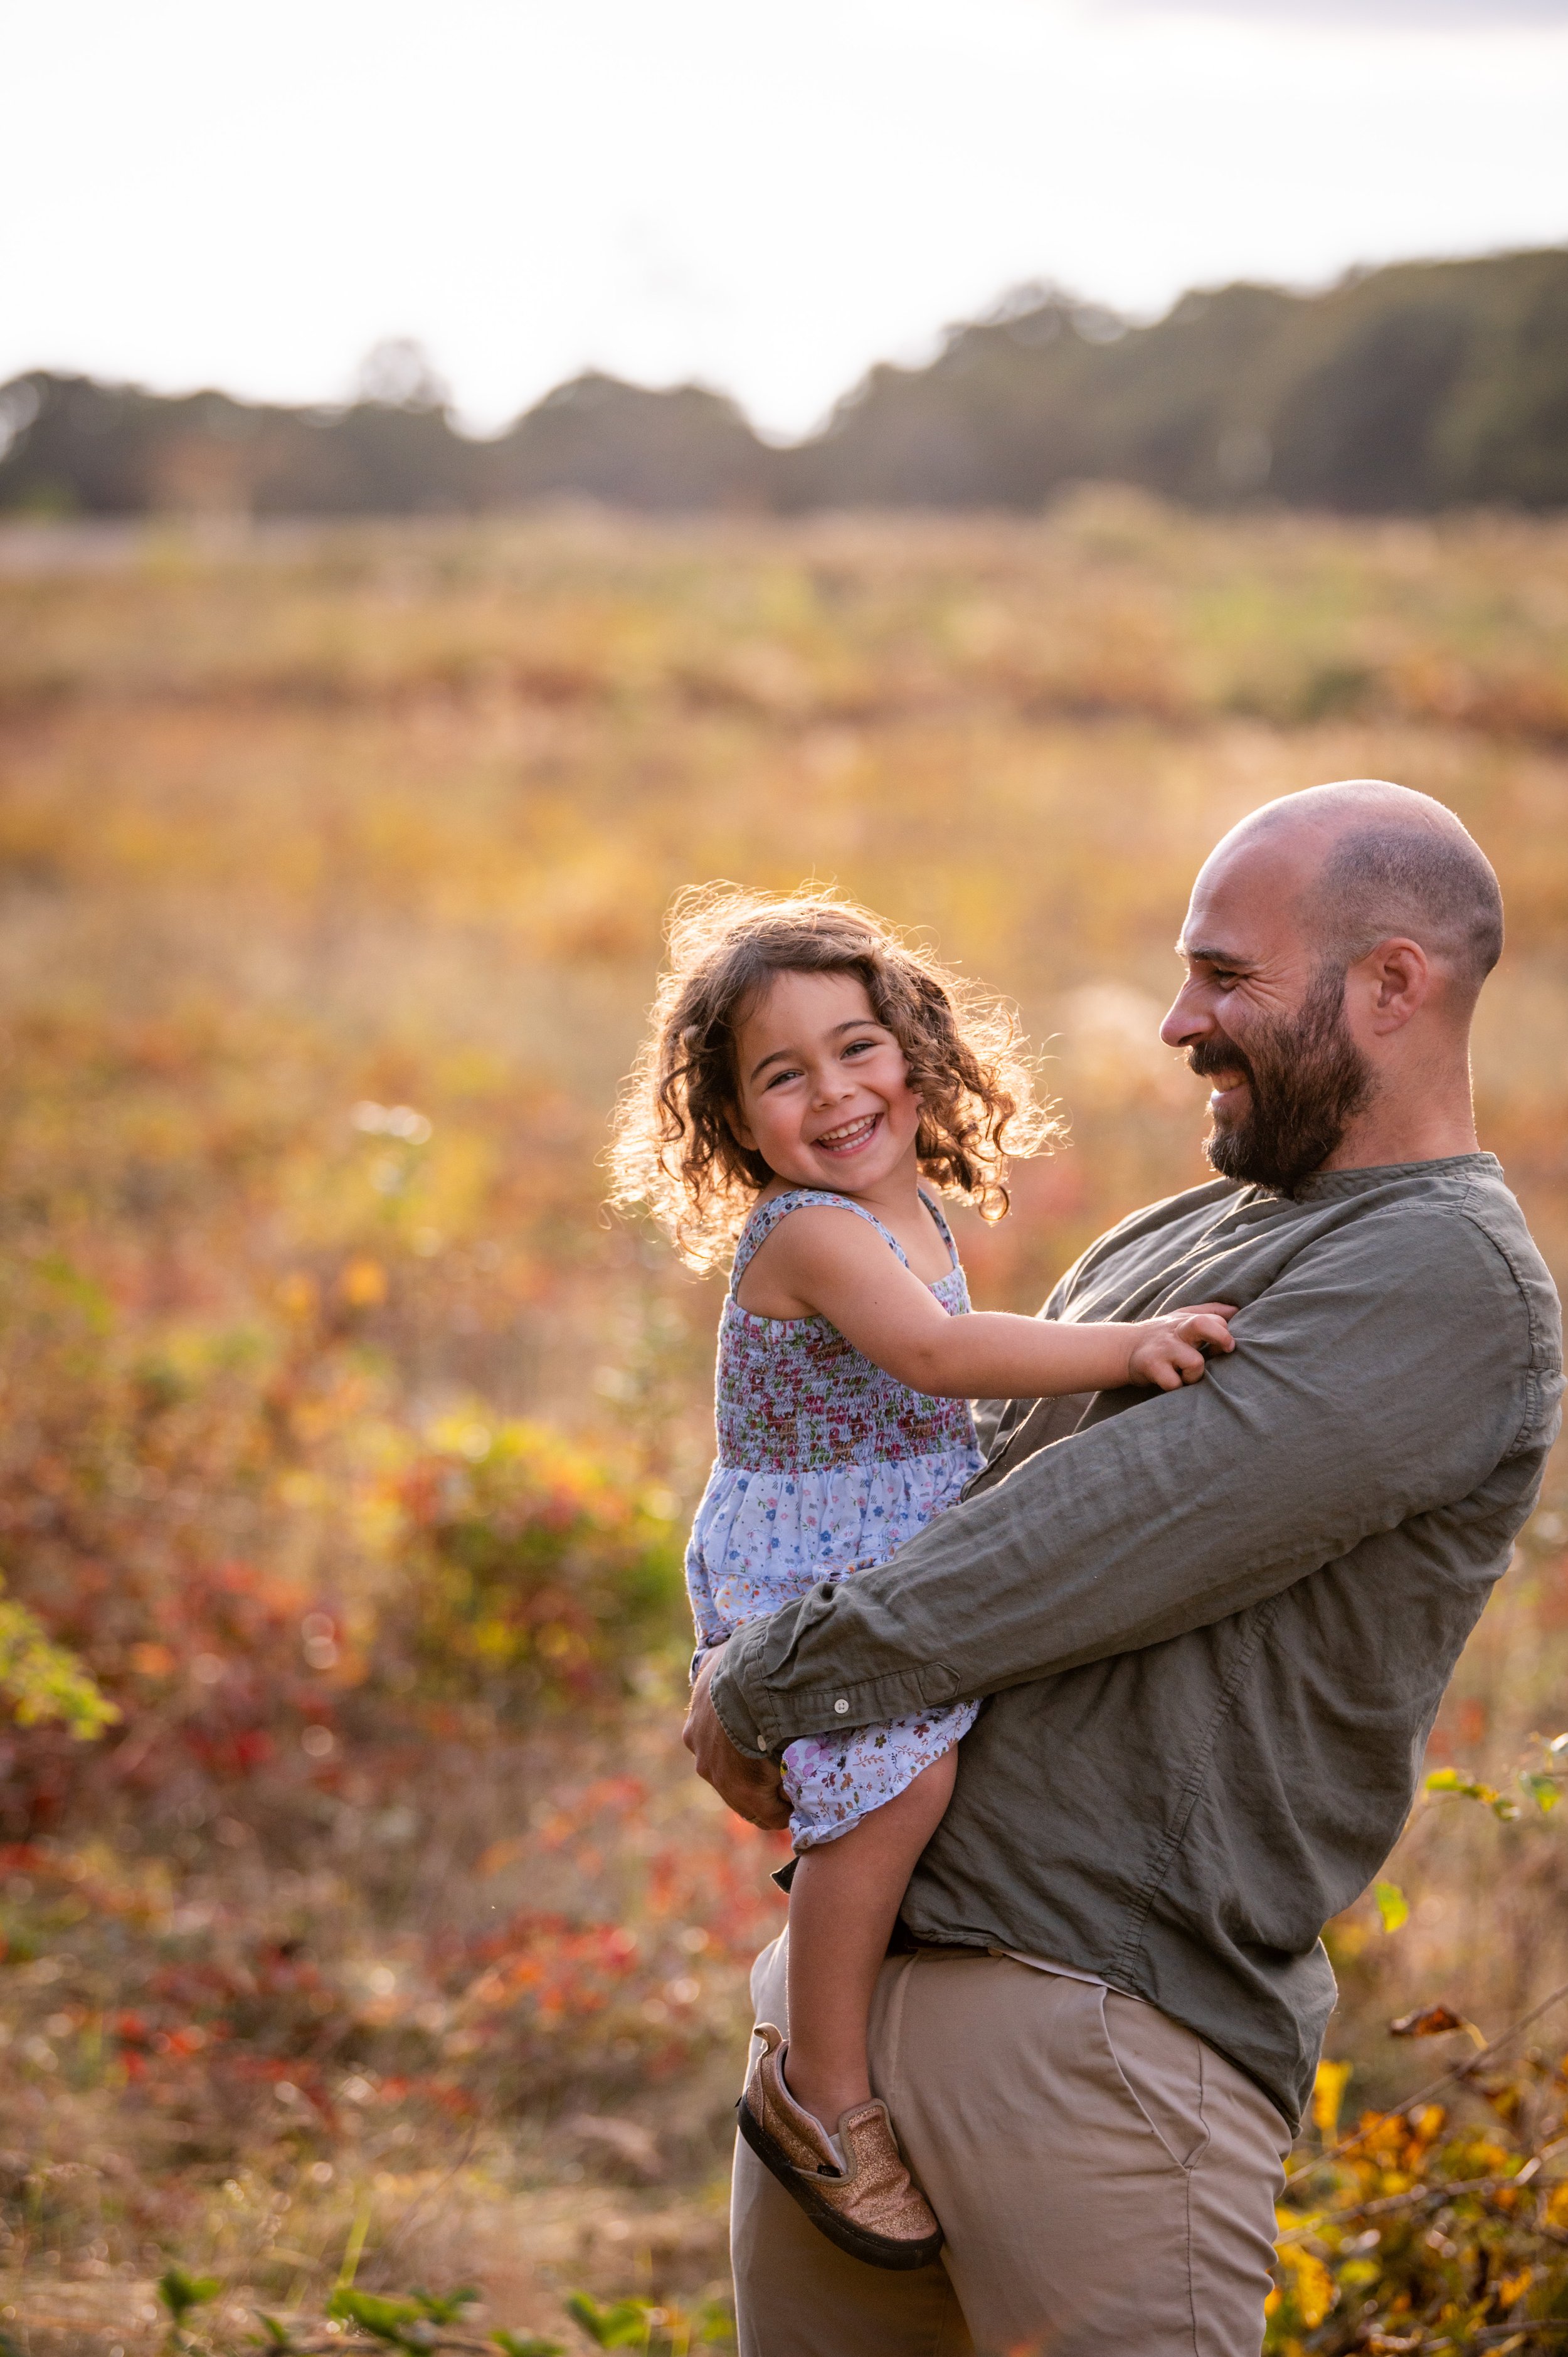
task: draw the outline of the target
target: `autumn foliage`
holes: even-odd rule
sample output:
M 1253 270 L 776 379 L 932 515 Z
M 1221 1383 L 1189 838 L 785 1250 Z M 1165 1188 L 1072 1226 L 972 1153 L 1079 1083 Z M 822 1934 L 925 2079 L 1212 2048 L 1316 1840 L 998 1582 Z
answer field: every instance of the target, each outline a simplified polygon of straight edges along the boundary
M 689 1277 L 653 1233 L 604 1214 L 606 1121 L 641 1028 L 674 891 L 718 877 L 768 890 L 832 878 L 1020 1006 L 1072 1142 L 1017 1169 L 1010 1220 L 960 1222 L 976 1297 L 1026 1309 L 1090 1237 L 1134 1205 L 1200 1177 L 1198 1093 L 1154 1039 L 1188 876 L 1219 829 L 1267 794 L 1341 774 L 1398 776 L 1452 802 L 1499 866 L 1511 931 L 1477 1046 L 1481 1119 L 1555 1265 L 1564 1267 L 1568 532 L 1483 517 L 1431 527 L 1197 522 L 1118 495 L 1082 496 L 1046 521 L 640 527 L 590 516 L 258 538 L 0 539 L 0 2309 L 34 2353 L 152 2348 L 170 2261 L 224 2287 L 188 2327 L 234 2346 L 260 2308 L 319 2314 L 347 2269 L 368 2297 L 475 2279 L 507 2328 L 558 2334 L 568 2295 L 705 2314 L 725 2291 L 722 2195 L 749 1958 L 780 1920 L 775 1845 L 720 1813 L 679 1752 L 683 1528 L 707 1468 L 715 1282 Z M 1568 1979 L 1555 1717 L 1568 1649 L 1568 1517 L 1552 1485 L 1433 1737 L 1435 1777 L 1383 1881 L 1329 1931 L 1343 2001 L 1283 2223 L 1274 2350 L 1497 2347 L 1568 2314 L 1562 2018 L 1553 2015 L 1434 2097 L 1406 2098 Z M 1446 2008 L 1454 2024 L 1414 2046 L 1387 2023 Z

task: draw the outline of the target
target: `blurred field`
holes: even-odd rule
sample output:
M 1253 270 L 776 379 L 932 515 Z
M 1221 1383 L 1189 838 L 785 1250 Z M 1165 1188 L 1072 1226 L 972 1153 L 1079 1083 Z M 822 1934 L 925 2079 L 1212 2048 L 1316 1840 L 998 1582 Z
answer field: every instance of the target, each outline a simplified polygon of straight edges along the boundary
M 475 2276 L 502 2322 L 552 2328 L 564 2287 L 684 2294 L 723 2288 L 722 2186 L 748 1955 L 779 1921 L 770 1850 L 688 1784 L 677 1749 L 682 1522 L 705 1470 L 715 1288 L 599 1211 L 604 1116 L 636 1042 L 669 896 L 693 879 L 839 880 L 1016 997 L 1071 1121 L 1071 1146 L 1020 1175 L 1013 1220 L 961 1239 L 982 1301 L 1029 1309 L 1086 1240 L 1133 1205 L 1199 1177 L 1200 1091 L 1155 1042 L 1189 874 L 1222 827 L 1270 794 L 1338 775 L 1391 776 L 1450 802 L 1498 865 L 1511 927 L 1477 1051 L 1481 1118 L 1561 1278 L 1568 1272 L 1568 527 L 1471 518 L 1432 526 L 1206 522 L 1105 492 L 1031 523 L 853 521 L 655 527 L 570 513 L 522 524 L 371 526 L 228 538 L 27 528 L 0 536 L 0 1564 L 8 1589 L 82 1654 L 124 1717 L 96 1747 L 41 1727 L 0 1736 L 0 2301 L 36 2350 L 150 2344 L 147 2281 L 174 2251 L 279 2307 L 317 2298 L 353 2248 L 362 2284 Z M 1459 1797 L 1423 1803 L 1391 1872 L 1412 1912 L 1390 1932 L 1369 1900 L 1334 1929 L 1345 1999 L 1330 2051 L 1355 2065 L 1345 2116 L 1433 2075 L 1382 2024 L 1439 1996 L 1492 2032 L 1568 1973 L 1568 1869 L 1560 1819 L 1530 1803 L 1513 1824 Z M 1556 1734 L 1568 1652 L 1568 1494 L 1552 1495 L 1463 1665 L 1434 1759 L 1505 1786 L 1534 1733 Z

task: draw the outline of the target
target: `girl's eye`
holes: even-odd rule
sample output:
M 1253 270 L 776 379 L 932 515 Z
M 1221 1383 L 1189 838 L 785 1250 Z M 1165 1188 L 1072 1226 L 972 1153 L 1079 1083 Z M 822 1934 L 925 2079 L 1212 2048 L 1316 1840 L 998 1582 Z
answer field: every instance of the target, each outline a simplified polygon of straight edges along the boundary
M 764 1092 L 768 1092 L 784 1083 L 801 1077 L 798 1069 L 789 1069 L 775 1074 L 767 1083 Z
M 843 1054 L 847 1057 L 869 1051 L 875 1046 L 875 1042 L 868 1039 L 853 1041 L 846 1046 Z

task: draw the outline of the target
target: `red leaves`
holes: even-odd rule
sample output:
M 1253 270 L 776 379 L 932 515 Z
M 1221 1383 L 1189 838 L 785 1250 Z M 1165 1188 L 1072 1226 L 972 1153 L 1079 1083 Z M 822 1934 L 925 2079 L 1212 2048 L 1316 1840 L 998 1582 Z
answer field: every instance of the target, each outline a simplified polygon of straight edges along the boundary
M 1389 2034 L 1402 2038 L 1423 2038 L 1440 2035 L 1468 2028 L 1466 2021 L 1444 2003 L 1438 2003 L 1406 2014 L 1388 2023 Z
M 273 1760 L 276 1752 L 275 1739 L 265 1727 L 257 1725 L 216 1725 L 188 1721 L 180 1731 L 180 1739 L 187 1750 L 218 1781 L 242 1781 Z

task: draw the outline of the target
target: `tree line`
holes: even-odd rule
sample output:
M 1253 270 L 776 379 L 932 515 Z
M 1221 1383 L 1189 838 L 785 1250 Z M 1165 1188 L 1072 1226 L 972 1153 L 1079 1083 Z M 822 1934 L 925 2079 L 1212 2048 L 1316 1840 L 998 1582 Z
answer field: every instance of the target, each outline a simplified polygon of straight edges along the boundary
M 297 515 L 491 512 L 552 498 L 585 498 L 628 509 L 791 512 L 826 507 L 1033 510 L 1074 480 L 1120 480 L 1200 508 L 1272 502 L 1350 512 L 1422 512 L 1480 502 L 1547 510 L 1568 501 L 1568 250 L 1542 250 L 1471 261 L 1404 264 L 1355 274 L 1315 296 L 1250 283 L 1186 295 L 1157 322 L 1141 326 L 1041 285 L 1017 290 L 986 317 L 950 328 L 929 366 L 875 366 L 807 440 L 782 448 L 762 441 L 735 402 L 694 384 L 654 391 L 592 371 L 561 385 L 491 438 L 464 434 L 428 372 L 394 365 L 344 407 L 295 408 L 244 402 L 215 390 L 177 397 L 38 370 L 0 386 L 0 511 L 38 515 L 183 512 Z

